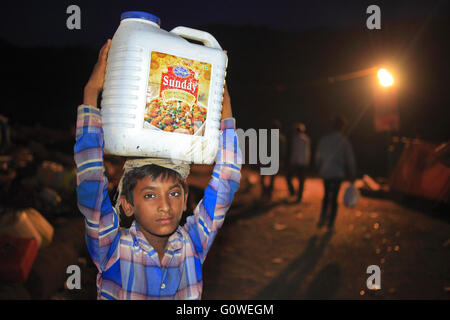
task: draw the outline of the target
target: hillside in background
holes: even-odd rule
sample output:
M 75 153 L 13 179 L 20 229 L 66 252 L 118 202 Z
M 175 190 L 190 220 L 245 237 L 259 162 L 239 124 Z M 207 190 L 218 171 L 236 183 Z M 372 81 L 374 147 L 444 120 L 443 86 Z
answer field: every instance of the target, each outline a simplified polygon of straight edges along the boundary
M 260 27 L 213 25 L 199 27 L 215 36 L 229 55 L 227 82 L 232 99 L 233 110 L 240 128 L 269 128 L 268 122 L 275 118 L 280 119 L 286 129 L 294 121 L 304 121 L 314 144 L 327 130 L 329 117 L 334 113 L 344 114 L 353 127 L 350 137 L 355 146 L 360 171 L 376 173 L 385 159 L 382 153 L 387 143 L 387 135 L 374 132 L 373 126 L 373 78 L 364 78 L 331 84 L 327 82 L 327 77 L 379 65 L 392 65 L 396 69 L 400 114 L 400 135 L 425 139 L 438 142 L 450 139 L 448 126 L 450 98 L 448 90 L 449 55 L 448 32 L 450 25 L 447 19 L 420 24 L 413 21 L 384 25 L 382 30 L 372 31 L 365 29 L 316 29 L 298 33 L 283 32 Z M 49 47 L 20 48 L 0 40 L 2 75 L 4 79 L 1 113 L 15 122 L 30 125 L 38 123 L 47 127 L 68 130 L 75 124 L 76 106 L 82 102 L 82 90 L 96 60 L 98 48 L 80 47 L 53 48 Z

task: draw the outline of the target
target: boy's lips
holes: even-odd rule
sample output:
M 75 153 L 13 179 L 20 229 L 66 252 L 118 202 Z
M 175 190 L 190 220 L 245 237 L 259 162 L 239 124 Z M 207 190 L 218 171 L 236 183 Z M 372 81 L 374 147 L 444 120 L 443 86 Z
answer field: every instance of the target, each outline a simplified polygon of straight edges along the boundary
M 165 225 L 165 224 L 169 224 L 173 222 L 173 217 L 163 217 L 165 218 L 157 219 L 156 221 L 157 223 Z

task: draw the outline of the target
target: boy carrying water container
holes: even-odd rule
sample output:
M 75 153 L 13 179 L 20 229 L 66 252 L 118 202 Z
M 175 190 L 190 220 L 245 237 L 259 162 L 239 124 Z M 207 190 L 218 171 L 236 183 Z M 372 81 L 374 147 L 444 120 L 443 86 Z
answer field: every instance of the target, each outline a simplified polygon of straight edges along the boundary
M 104 173 L 103 158 L 103 135 L 101 114 L 96 106 L 98 97 L 103 87 L 107 56 L 112 40 L 108 40 L 100 51 L 98 59 L 90 78 L 84 89 L 84 102 L 78 108 L 76 142 L 74 150 L 77 167 L 77 184 L 78 206 L 85 218 L 87 247 L 93 260 L 99 271 L 97 278 L 97 299 L 200 299 L 202 292 L 202 265 L 214 239 L 223 222 L 240 182 L 241 155 L 238 144 L 229 96 L 225 89 L 222 112 L 220 144 L 212 177 L 201 200 L 194 211 L 194 215 L 188 217 L 185 225 L 181 227 L 179 223 L 187 204 L 188 188 L 185 180 L 189 173 L 190 165 L 165 159 L 152 158 L 146 159 L 128 159 L 124 167 L 125 171 L 119 186 L 119 195 L 114 209 L 107 193 L 108 182 Z M 129 229 L 119 227 L 119 215 L 120 209 L 128 217 L 134 216 L 134 221 Z

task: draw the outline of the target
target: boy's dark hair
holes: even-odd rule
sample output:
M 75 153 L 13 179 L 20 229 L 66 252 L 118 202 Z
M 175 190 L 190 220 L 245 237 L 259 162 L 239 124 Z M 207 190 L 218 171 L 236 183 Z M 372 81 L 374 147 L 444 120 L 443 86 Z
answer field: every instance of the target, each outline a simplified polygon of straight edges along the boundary
M 141 167 L 135 168 L 126 173 L 123 178 L 122 187 L 122 194 L 128 202 L 134 206 L 133 191 L 138 181 L 148 176 L 153 180 L 160 178 L 163 180 L 174 179 L 181 184 L 181 185 L 186 195 L 188 191 L 188 186 L 179 173 L 171 169 L 152 164 L 150 165 L 146 165 Z M 121 201 L 118 198 L 117 201 Z

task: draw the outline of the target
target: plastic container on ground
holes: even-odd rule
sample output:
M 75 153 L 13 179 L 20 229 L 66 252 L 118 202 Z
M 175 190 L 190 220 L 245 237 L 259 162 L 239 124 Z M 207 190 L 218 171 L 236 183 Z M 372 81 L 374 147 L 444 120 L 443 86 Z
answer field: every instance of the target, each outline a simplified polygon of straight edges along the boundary
M 11 211 L 1 216 L 0 223 L 0 235 L 6 235 L 19 238 L 31 238 L 35 239 L 38 245 L 38 249 L 42 243 L 42 237 L 33 225 L 25 211 L 19 211 L 13 212 Z
M 105 153 L 123 156 L 152 157 L 170 158 L 200 164 L 210 164 L 214 162 L 219 144 L 221 110 L 227 62 L 227 57 L 214 37 L 206 32 L 185 27 L 177 27 L 168 32 L 159 28 L 159 18 L 149 13 L 134 11 L 122 13 L 121 22 L 113 38 L 108 56 L 106 72 L 101 104 L 102 122 L 105 141 Z M 205 45 L 191 43 L 185 39 L 197 40 Z
M 7 236 L 0 236 L 0 280 L 11 282 L 15 282 L 24 283 L 27 279 L 37 255 L 38 249 L 38 245 L 35 238 L 22 238 Z
M 33 226 L 38 232 L 41 236 L 42 240 L 41 247 L 45 247 L 49 245 L 52 241 L 54 233 L 54 229 L 50 223 L 35 209 L 33 208 L 26 208 L 28 209 L 24 209 L 24 211 L 27 215 L 28 219 L 30 220 L 33 225 Z

